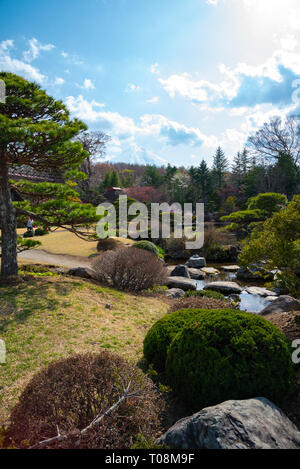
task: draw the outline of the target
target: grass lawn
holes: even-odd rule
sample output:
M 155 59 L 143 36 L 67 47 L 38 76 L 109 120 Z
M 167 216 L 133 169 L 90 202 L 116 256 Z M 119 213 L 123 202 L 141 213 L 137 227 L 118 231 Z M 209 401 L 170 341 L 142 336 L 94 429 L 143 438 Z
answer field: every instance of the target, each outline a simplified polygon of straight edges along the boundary
M 60 229 L 47 235 L 39 237 L 34 237 L 33 239 L 41 242 L 43 246 L 41 246 L 36 249 L 41 249 L 53 254 L 62 254 L 74 256 L 85 257 L 89 257 L 97 252 L 96 245 L 97 247 L 97 241 L 93 242 L 89 242 L 81 239 L 72 233 L 61 229 Z M 135 242 L 133 240 L 122 238 L 116 238 L 125 245 L 133 244 Z M 25 229 L 18 229 L 17 231 L 20 236 L 27 230 Z
M 55 276 L 33 277 L 16 286 L 0 286 L 0 338 L 5 341 L 7 350 L 7 363 L 0 366 L 0 426 L 8 420 L 10 410 L 15 403 L 20 393 L 32 375 L 42 367 L 59 358 L 82 352 L 97 352 L 103 349 L 114 351 L 136 362 L 142 357 L 142 342 L 147 331 L 156 320 L 166 313 L 168 306 L 161 297 L 140 297 L 96 285 L 87 281 Z M 110 303 L 111 309 L 105 307 Z

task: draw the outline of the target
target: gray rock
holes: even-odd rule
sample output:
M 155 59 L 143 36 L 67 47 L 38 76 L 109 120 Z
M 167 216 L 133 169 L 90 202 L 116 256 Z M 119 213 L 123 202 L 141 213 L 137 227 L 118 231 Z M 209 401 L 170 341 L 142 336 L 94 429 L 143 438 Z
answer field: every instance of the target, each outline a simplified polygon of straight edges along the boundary
M 233 400 L 211 407 L 206 408 L 191 416 L 178 421 L 156 442 L 160 444 L 165 444 L 172 449 L 300 449 L 300 432 L 296 427 L 280 409 L 266 398 L 255 398 L 247 400 Z
M 201 268 L 206 266 L 206 262 L 205 258 L 201 257 L 198 256 L 200 255 L 195 255 L 191 257 L 190 257 L 186 264 L 188 266 L 186 267 L 197 268 Z
M 188 268 L 189 274 L 190 274 L 190 278 L 198 280 L 203 280 L 206 276 L 206 275 L 202 270 L 194 268 Z
M 266 315 L 271 313 L 280 312 L 287 312 L 300 310 L 300 302 L 296 299 L 290 296 L 284 295 L 277 297 L 271 304 L 270 304 L 262 310 L 259 314 L 262 315 Z
M 204 286 L 204 289 L 207 289 L 221 292 L 226 294 L 233 293 L 240 293 L 242 292 L 242 288 L 236 283 L 235 282 L 217 281 L 218 282 L 213 282 L 209 283 Z
M 73 268 L 68 271 L 67 274 L 68 275 L 82 278 L 87 279 L 96 279 L 96 273 L 93 269 L 86 267 L 76 267 L 78 268 Z
M 180 277 L 191 278 L 189 272 L 188 268 L 184 265 L 178 265 L 172 270 L 171 275 L 172 276 Z
M 264 297 L 274 297 L 278 296 L 274 292 L 261 287 L 247 287 L 246 289 L 247 293 Z
M 196 290 L 197 288 L 197 283 L 195 280 L 186 278 L 184 277 L 172 277 L 172 276 L 167 278 L 167 280 L 166 285 L 170 288 L 177 288 L 181 289 L 185 291 L 192 290 Z
M 236 272 L 241 268 L 237 265 L 232 265 L 230 266 L 221 266 L 221 270 L 228 272 Z
M 184 290 L 177 288 L 173 288 L 166 291 L 166 296 L 172 299 L 177 299 L 183 297 L 185 294 Z

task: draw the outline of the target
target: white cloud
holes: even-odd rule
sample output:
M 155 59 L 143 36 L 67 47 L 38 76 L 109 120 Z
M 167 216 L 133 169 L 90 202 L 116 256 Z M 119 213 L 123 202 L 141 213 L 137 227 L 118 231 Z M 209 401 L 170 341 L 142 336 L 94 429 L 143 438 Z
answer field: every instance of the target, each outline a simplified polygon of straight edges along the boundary
M 66 99 L 66 104 L 72 113 L 73 113 L 80 119 L 92 122 L 98 120 L 101 114 L 101 113 L 93 108 L 100 108 L 104 107 L 104 104 L 97 102 L 93 100 L 90 102 L 84 99 L 82 95 L 80 95 L 76 98 L 70 95 Z
M 136 92 L 137 92 L 141 91 L 141 87 L 140 86 L 133 83 L 129 83 L 126 88 L 125 91 L 125 93 Z
M 153 104 L 157 104 L 159 101 L 160 100 L 158 96 L 156 96 L 152 98 L 147 100 L 146 103 Z
M 214 6 L 217 6 L 219 2 L 219 0 L 206 0 L 206 3 Z
M 150 71 L 152 74 L 159 75 L 160 73 L 159 69 L 159 65 L 157 62 L 153 64 L 150 67 Z
M 0 53 L 4 53 L 8 51 L 8 50 L 14 46 L 14 41 L 12 40 L 5 40 L 0 43 Z
M 84 81 L 83 88 L 88 90 L 90 89 L 94 89 L 95 87 L 92 82 L 91 80 L 86 78 Z
M 65 83 L 65 80 L 63 78 L 59 77 L 58 76 L 55 80 L 55 85 L 61 85 Z
M 7 40 L 0 43 L 0 69 L 23 76 L 30 80 L 35 81 L 40 83 L 44 81 L 46 77 L 40 72 L 38 68 L 34 67 L 31 65 L 15 58 L 11 57 L 9 49 L 13 47 L 13 40 Z
M 37 58 L 39 57 L 41 51 L 49 51 L 56 47 L 52 44 L 47 44 L 43 45 L 35 38 L 33 38 L 28 41 L 29 43 L 29 49 L 23 53 L 24 60 L 27 62 L 31 62 Z

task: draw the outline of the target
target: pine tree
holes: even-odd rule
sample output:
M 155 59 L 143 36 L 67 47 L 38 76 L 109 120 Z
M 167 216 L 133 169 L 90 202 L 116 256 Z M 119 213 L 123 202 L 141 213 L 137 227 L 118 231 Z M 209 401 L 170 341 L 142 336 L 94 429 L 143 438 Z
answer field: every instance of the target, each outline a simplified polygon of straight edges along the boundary
M 12 201 L 9 174 L 10 167 L 25 165 L 38 171 L 50 172 L 54 170 L 62 174 L 67 170 L 78 168 L 88 155 L 83 149 L 82 144 L 73 140 L 81 131 L 86 130 L 86 125 L 77 119 L 71 120 L 67 109 L 61 101 L 57 101 L 45 93 L 37 84 L 29 82 L 18 76 L 11 73 L 1 72 L 0 77 L 6 84 L 6 98 L 5 103 L 0 103 L 0 213 L 2 233 L 1 244 L 1 275 L 16 275 L 18 271 L 17 255 L 16 215 L 30 216 L 41 221 L 47 226 L 66 224 L 66 229 L 75 232 L 79 223 L 85 224 L 97 219 L 95 211 L 89 206 L 86 213 L 83 205 L 76 199 L 78 194 L 71 194 L 62 184 L 53 188 L 53 196 L 48 205 L 44 205 L 44 213 L 33 213 L 29 210 L 34 206 L 25 202 L 22 207 L 15 207 Z M 32 196 L 34 192 L 34 183 L 26 187 Z M 46 195 L 49 187 L 44 186 L 39 196 Z M 56 200 L 57 193 L 61 196 Z

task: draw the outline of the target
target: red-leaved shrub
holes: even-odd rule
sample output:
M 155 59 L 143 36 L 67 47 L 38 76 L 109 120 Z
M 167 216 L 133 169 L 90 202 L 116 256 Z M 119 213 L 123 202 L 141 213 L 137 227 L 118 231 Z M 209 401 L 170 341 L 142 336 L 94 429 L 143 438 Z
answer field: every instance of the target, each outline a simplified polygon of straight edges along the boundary
M 96 273 L 99 280 L 111 283 L 118 289 L 136 292 L 147 289 L 152 288 L 154 284 L 159 284 L 163 283 L 167 275 L 166 270 L 162 261 L 158 259 L 156 255 L 146 250 L 131 247 L 117 250 L 118 251 L 107 251 L 93 261 L 93 268 Z
M 118 355 L 104 351 L 97 355 L 88 354 L 75 356 L 54 362 L 34 376 L 21 395 L 18 403 L 11 413 L 11 423 L 6 436 L 6 446 L 21 448 L 34 446 L 38 448 L 108 448 L 115 449 L 129 448 L 135 443 L 137 434 L 143 434 L 147 438 L 153 438 L 160 428 L 159 419 L 162 409 L 162 404 L 150 379 L 130 363 Z M 131 397 L 126 399 L 114 410 L 104 415 L 120 398 L 129 384 Z M 89 426 L 97 416 L 103 416 L 99 424 L 95 425 L 82 435 L 82 430 Z M 62 437 L 47 444 L 40 442 L 57 436 L 58 431 Z

